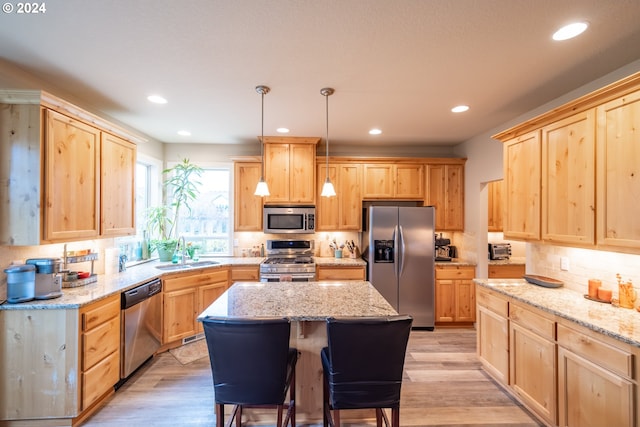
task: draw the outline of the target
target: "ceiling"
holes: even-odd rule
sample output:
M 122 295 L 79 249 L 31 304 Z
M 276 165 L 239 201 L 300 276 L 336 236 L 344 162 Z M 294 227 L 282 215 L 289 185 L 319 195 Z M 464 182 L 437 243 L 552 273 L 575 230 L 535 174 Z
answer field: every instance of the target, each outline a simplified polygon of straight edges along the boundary
M 1 13 L 0 18 L 0 88 L 43 88 L 101 114 L 105 114 L 159 141 L 232 144 L 253 143 L 261 132 L 261 98 L 254 86 L 267 85 L 272 89 L 264 98 L 264 135 L 276 135 L 276 127 L 288 127 L 292 136 L 325 136 L 325 100 L 319 89 L 329 86 L 336 90 L 329 100 L 329 133 L 331 144 L 454 145 L 491 129 L 591 81 L 640 58 L 640 0 L 314 0 L 189 0 L 103 1 L 69 0 L 44 2 L 47 12 L 36 14 Z M 553 31 L 576 19 L 590 22 L 589 30 L 577 38 L 562 42 L 551 41 Z M 145 97 L 158 93 L 169 100 L 165 105 L 150 104 Z M 460 103 L 472 107 L 466 113 L 454 114 L 449 110 Z M 382 135 L 369 136 L 368 129 L 381 128 Z M 189 138 L 176 135 L 182 128 L 191 131 Z

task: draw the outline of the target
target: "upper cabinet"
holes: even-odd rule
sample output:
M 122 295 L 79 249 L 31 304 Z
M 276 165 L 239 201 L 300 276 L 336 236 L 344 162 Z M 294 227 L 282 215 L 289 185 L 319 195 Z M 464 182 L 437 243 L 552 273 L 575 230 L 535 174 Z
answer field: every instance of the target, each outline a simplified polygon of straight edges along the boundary
M 263 202 L 261 197 L 253 195 L 261 174 L 261 163 L 248 161 L 239 161 L 234 163 L 234 231 L 262 231 L 262 214 Z
M 427 164 L 427 175 L 426 184 L 427 190 L 425 200 L 425 205 L 435 207 L 436 217 L 436 223 L 435 227 L 437 231 L 460 231 L 464 230 L 464 165 L 465 159 L 445 159 L 456 163 Z
M 488 232 L 503 232 L 503 180 L 489 182 L 488 187 Z
M 424 198 L 424 164 L 388 163 L 365 163 L 363 166 L 363 199 L 398 199 L 407 200 Z
M 264 177 L 268 185 L 270 193 L 264 200 L 264 204 L 315 204 L 315 190 L 316 186 L 315 173 L 315 162 L 316 148 L 319 138 L 294 137 L 264 137 Z
M 117 127 L 52 95 L 39 91 L 14 92 L 4 92 L 0 104 L 0 127 L 4 130 L 0 138 L 0 181 L 11 185 L 0 185 L 0 245 L 33 245 L 135 234 L 134 192 L 136 151 L 135 143 L 140 139 Z
M 318 161 L 317 172 L 317 192 L 316 231 L 348 230 L 357 231 L 362 228 L 362 198 L 361 193 L 362 171 L 362 165 L 355 163 L 329 163 L 328 170 L 329 177 L 336 191 L 336 197 L 324 197 L 320 196 L 327 174 L 326 164 Z
M 640 253 L 640 235 L 638 203 L 640 196 L 640 155 L 637 132 L 640 127 L 640 72 L 628 77 L 494 136 L 504 142 L 505 204 L 504 232 L 505 238 L 517 240 L 538 240 L 550 243 Z

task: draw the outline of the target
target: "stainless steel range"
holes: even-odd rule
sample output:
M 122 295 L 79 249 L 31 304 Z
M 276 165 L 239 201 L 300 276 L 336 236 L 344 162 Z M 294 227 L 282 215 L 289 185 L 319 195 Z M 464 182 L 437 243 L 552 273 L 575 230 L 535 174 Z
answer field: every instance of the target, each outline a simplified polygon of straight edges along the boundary
M 267 282 L 294 281 L 304 282 L 309 281 L 314 281 L 316 276 L 316 267 L 313 259 L 314 245 L 314 240 L 268 240 L 266 248 L 267 259 L 260 264 L 260 282 Z

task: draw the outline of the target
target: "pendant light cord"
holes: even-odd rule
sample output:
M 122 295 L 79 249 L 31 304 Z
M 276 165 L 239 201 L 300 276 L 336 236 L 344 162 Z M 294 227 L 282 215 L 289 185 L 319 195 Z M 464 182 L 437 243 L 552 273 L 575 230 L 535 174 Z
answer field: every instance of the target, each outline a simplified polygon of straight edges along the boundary
M 264 91 L 262 91 L 261 94 L 262 103 L 261 106 L 261 179 L 262 182 L 264 179 Z

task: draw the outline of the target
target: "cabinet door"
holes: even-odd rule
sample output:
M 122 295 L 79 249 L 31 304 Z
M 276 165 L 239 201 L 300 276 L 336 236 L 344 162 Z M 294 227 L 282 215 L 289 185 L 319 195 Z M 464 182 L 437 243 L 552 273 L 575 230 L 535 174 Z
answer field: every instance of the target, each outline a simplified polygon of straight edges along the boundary
M 638 169 L 640 162 L 640 151 L 638 147 L 638 131 L 640 127 L 640 92 L 636 92 L 597 107 L 597 144 L 598 148 L 597 157 L 597 216 L 598 220 L 597 235 L 597 244 L 602 245 L 639 249 L 640 245 L 640 176 Z
M 99 173 L 100 131 L 97 129 L 53 111 L 46 110 L 45 154 L 44 237 L 46 241 L 64 241 L 84 239 L 97 237 L 99 233 L 99 188 L 100 180 Z
M 102 131 L 101 158 L 100 168 L 101 172 L 101 217 L 101 236 L 118 236 L 131 235 L 135 233 L 135 182 L 136 146 L 132 143 Z
M 364 266 L 345 266 L 341 267 L 325 266 L 318 266 L 317 271 L 317 281 L 328 280 L 365 280 L 366 273 Z
M 362 188 L 362 167 L 358 164 L 340 164 L 338 167 L 338 173 L 339 181 L 336 189 L 339 202 L 339 230 L 348 230 L 359 231 L 362 227 L 362 198 L 361 194 Z
M 163 343 L 168 343 L 197 334 L 196 321 L 198 302 L 197 288 L 189 288 L 170 292 L 165 292 L 164 297 L 164 320 Z
M 385 198 L 394 198 L 394 186 L 395 188 L 393 165 L 389 164 L 364 164 L 363 169 L 363 173 L 364 177 L 363 182 L 363 192 L 362 197 L 366 199 Z
M 289 202 L 315 204 L 315 185 L 316 181 L 315 176 L 315 152 L 316 146 L 313 144 L 291 144 L 290 147 L 289 161 L 290 177 L 289 183 L 290 187 L 289 198 Z
M 505 239 L 528 240 L 540 240 L 540 204 L 541 154 L 540 131 L 533 131 L 504 143 L 504 178 L 505 202 L 504 235 Z
M 463 165 L 428 165 L 427 172 L 427 194 L 425 198 L 425 205 L 434 206 L 436 211 L 436 230 L 449 231 L 460 231 L 464 229 L 464 169 Z
M 236 265 L 231 267 L 231 272 L 230 270 L 231 279 L 230 277 L 231 284 L 241 281 L 245 281 L 254 282 L 259 280 L 259 266 L 255 265 L 245 266 L 240 266 Z
M 558 425 L 564 427 L 614 426 L 625 427 L 630 427 L 634 425 L 634 388 L 633 383 L 604 369 L 582 357 L 562 347 L 558 347 L 558 394 L 559 416 Z
M 576 244 L 595 244 L 595 122 L 593 109 L 556 122 L 542 129 L 542 186 L 541 217 L 542 239 L 546 241 Z
M 476 309 L 475 286 L 472 280 L 458 280 L 455 285 L 456 289 L 456 310 L 455 319 L 459 322 L 474 322 L 476 319 Z
M 453 322 L 455 319 L 456 306 L 455 301 L 456 297 L 454 280 L 444 279 L 446 280 L 435 280 L 435 311 L 436 313 L 435 322 Z
M 503 193 L 502 188 L 503 180 L 490 182 L 488 185 L 488 232 L 503 232 L 503 200 L 502 202 Z
M 255 189 L 261 175 L 261 164 L 253 162 L 238 162 L 234 164 L 234 231 L 263 231 L 262 221 L 263 217 L 263 202 L 262 198 L 254 195 Z
M 556 421 L 556 366 L 555 343 L 544 338 L 511 321 L 510 348 L 511 355 L 510 384 L 515 393 L 533 410 L 540 416 L 550 423 L 555 425 Z
M 317 193 L 318 195 L 316 207 L 316 231 L 330 231 L 339 229 L 340 213 L 340 198 L 342 197 L 338 181 L 338 171 L 339 165 L 330 164 L 327 169 L 326 164 L 317 165 Z M 321 197 L 322 188 L 327 176 L 327 173 L 336 190 L 336 196 L 332 197 Z
M 399 164 L 395 166 L 395 192 L 394 197 L 404 199 L 424 199 L 424 166 L 416 164 L 414 165 L 409 165 Z
M 218 282 L 203 286 L 198 287 L 198 308 L 197 312 L 196 317 L 206 309 L 210 305 L 220 296 L 227 290 L 228 284 L 225 280 L 224 282 Z M 203 332 L 203 328 L 201 323 L 196 320 L 196 328 L 198 332 Z
M 290 148 L 290 144 L 269 143 L 264 145 L 265 179 L 269 188 L 270 196 L 265 197 L 265 202 L 270 203 L 285 203 L 290 201 L 290 162 L 289 158 Z

